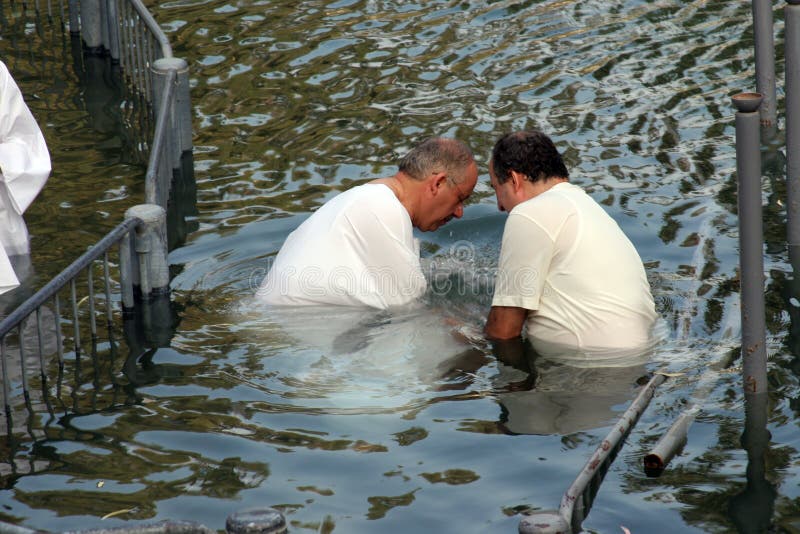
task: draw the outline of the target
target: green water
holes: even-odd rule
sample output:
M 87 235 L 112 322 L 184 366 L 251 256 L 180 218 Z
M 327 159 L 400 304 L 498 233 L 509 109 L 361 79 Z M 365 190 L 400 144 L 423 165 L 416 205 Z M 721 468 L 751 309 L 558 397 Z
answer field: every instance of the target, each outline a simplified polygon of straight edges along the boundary
M 658 366 L 686 373 L 663 384 L 608 472 L 584 526 L 593 532 L 738 532 L 798 530 L 797 318 L 785 243 L 782 126 L 772 148 L 764 151 L 765 261 L 770 388 L 768 445 L 741 447 L 745 419 L 738 358 L 739 318 L 735 163 L 732 94 L 755 89 L 749 3 L 682 1 L 541 2 L 239 1 L 146 2 L 191 71 L 197 213 L 188 223 L 193 231 L 171 252 L 174 325 L 165 320 L 163 334 L 142 360 L 125 363 L 125 335 L 116 358 L 106 345 L 98 361 L 66 362 L 80 387 L 64 387 L 54 417 L 35 417 L 3 445 L 0 521 L 51 530 L 123 526 L 164 519 L 190 519 L 220 530 L 228 513 L 255 505 L 282 509 L 293 532 L 516 532 L 520 512 L 556 508 L 563 493 L 635 393 L 635 379 Z M 488 346 L 452 336 L 448 324 L 457 318 L 468 332 L 479 330 L 490 303 L 484 276 L 495 266 L 504 219 L 496 210 L 485 165 L 494 140 L 507 131 L 531 126 L 548 131 L 564 153 L 572 178 L 600 201 L 632 239 L 646 264 L 666 336 L 647 367 L 621 371 L 564 369 L 544 361 L 504 365 Z M 356 183 L 393 173 L 398 155 L 432 134 L 456 136 L 475 149 L 482 179 L 462 218 L 431 234 L 419 234 L 431 273 L 448 283 L 429 297 L 424 310 L 398 317 L 324 310 L 278 318 L 249 300 L 285 236 L 325 200 Z M 34 286 L 48 279 L 120 221 L 126 208 L 142 200 L 144 164 L 136 154 L 136 142 L 118 126 L 125 116 L 124 96 L 87 74 L 103 65 L 75 60 L 68 41 L 57 31 L 37 33 L 19 3 L 5 4 L 0 51 L 43 127 L 53 158 L 54 175 L 26 216 L 33 241 Z M 645 477 L 640 460 L 679 413 L 694 402 L 703 406 L 683 451 L 659 479 Z M 782 79 L 782 12 L 776 8 L 777 75 Z

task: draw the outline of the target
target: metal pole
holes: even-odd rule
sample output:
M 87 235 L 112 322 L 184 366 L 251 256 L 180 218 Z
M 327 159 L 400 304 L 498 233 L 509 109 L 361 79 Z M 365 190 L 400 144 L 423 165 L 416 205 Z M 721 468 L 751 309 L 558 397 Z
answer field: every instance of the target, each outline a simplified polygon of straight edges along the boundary
M 154 81 L 153 94 L 153 100 L 157 112 L 160 112 L 162 103 L 161 95 L 163 94 L 166 81 L 170 72 L 175 72 L 174 82 L 175 86 L 174 96 L 169 104 L 173 108 L 169 110 L 173 134 L 172 138 L 174 144 L 170 161 L 172 168 L 179 168 L 181 153 L 192 149 L 192 129 L 188 63 L 184 59 L 171 57 L 169 58 L 160 58 L 153 63 L 152 72 Z
M 98 3 L 99 13 L 101 42 L 102 50 L 110 50 L 109 21 L 107 4 L 106 0 L 100 0 Z
M 107 6 L 106 11 L 108 28 L 109 40 L 107 44 L 112 60 L 118 62 L 120 61 L 120 23 L 117 8 L 117 0 L 107 0 Z
M 563 496 L 558 511 L 545 511 L 523 517 L 518 526 L 518 534 L 548 534 L 569 533 L 580 529 L 580 521 L 575 521 L 576 512 L 581 520 L 586 514 L 582 497 L 584 492 L 605 462 L 618 448 L 627 434 L 634 426 L 654 395 L 655 389 L 666 380 L 667 376 L 657 372 L 643 388 L 587 462 L 581 472 Z
M 800 40 L 800 0 L 790 0 L 784 9 L 785 17 L 785 67 L 786 147 L 787 169 L 786 183 L 787 193 L 787 238 L 791 265 L 796 266 L 800 263 L 800 98 Z
M 24 329 L 26 321 L 24 319 L 18 326 L 18 338 L 19 354 L 21 374 L 23 388 L 23 392 L 26 397 L 29 395 L 28 390 L 27 367 L 25 345 L 25 334 Z
M 80 32 L 79 11 L 78 0 L 68 0 L 69 22 L 69 30 L 71 34 L 77 34 Z
M 94 287 L 92 269 L 91 263 L 87 268 L 88 290 L 88 298 L 90 321 L 90 329 L 93 341 L 96 342 L 97 338 L 97 333 L 94 298 Z
M 771 0 L 752 0 L 752 6 L 755 48 L 756 86 L 758 92 L 763 96 L 763 102 L 760 111 L 760 124 L 765 127 L 773 127 L 776 123 L 776 96 L 775 79 L 773 21 L 772 4 Z
M 10 412 L 10 406 L 9 393 L 10 389 L 9 378 L 6 359 L 7 359 L 6 348 L 6 336 L 0 336 L 0 370 L 2 370 L 2 375 L 3 397 L 5 409 L 7 414 Z
M 699 407 L 695 406 L 683 412 L 675 421 L 650 452 L 644 456 L 643 461 L 645 474 L 649 477 L 657 477 L 661 475 L 670 461 L 681 448 L 686 444 L 688 431 L 696 416 L 699 411 Z
M 171 162 L 176 156 L 177 147 L 173 141 L 175 137 L 172 133 L 173 124 L 172 117 L 175 87 L 176 72 L 169 68 L 164 76 L 157 76 L 154 70 L 154 87 L 153 95 L 157 102 L 155 106 L 156 121 L 147 172 L 145 178 L 145 201 L 150 204 L 157 204 L 166 208 L 169 197 L 169 189 L 172 181 Z
M 102 39 L 102 24 L 100 6 L 100 0 L 81 0 L 80 5 L 80 26 L 81 34 L 85 48 L 91 53 L 96 53 L 102 49 L 103 42 Z
M 226 533 L 231 534 L 248 534 L 252 533 L 271 534 L 283 534 L 288 532 L 285 518 L 281 512 L 272 508 L 255 508 L 237 512 L 228 516 L 226 520 Z
M 46 381 L 46 372 L 44 358 L 44 351 L 45 349 L 43 337 L 43 328 L 41 314 L 41 307 L 36 307 L 36 316 L 37 332 L 39 356 L 40 369 L 43 388 L 45 387 Z
M 736 151 L 738 186 L 739 241 L 740 247 L 740 279 L 743 374 L 745 393 L 759 393 L 767 391 L 766 372 L 765 320 L 763 257 L 761 166 L 758 108 L 762 102 L 762 96 L 757 93 L 741 93 L 731 97 L 736 110 Z
M 132 259 L 133 241 L 133 233 L 128 233 L 119 241 L 119 263 L 123 313 L 134 309 L 135 305 L 133 286 L 138 280 L 138 270 Z
M 106 251 L 103 258 L 104 285 L 105 297 L 105 306 L 107 326 L 110 329 L 112 325 L 112 304 L 110 286 L 110 280 L 109 263 L 108 252 Z
M 74 335 L 74 347 L 76 359 L 80 352 L 80 328 L 79 321 L 75 279 L 74 278 L 70 280 L 70 292 L 71 298 L 73 319 Z
M 130 218 L 134 217 L 140 219 L 143 223 L 136 227 L 135 248 L 139 258 L 139 283 L 143 299 L 148 300 L 152 294 L 165 294 L 169 292 L 169 274 L 167 249 L 166 211 L 162 207 L 151 204 L 141 204 L 129 208 L 126 212 L 125 217 Z
M 769 446 L 771 435 L 767 427 L 768 421 L 768 394 L 764 393 L 755 395 L 745 393 L 745 428 L 741 438 L 742 447 L 746 450 L 748 461 L 746 471 L 746 486 L 742 492 L 731 497 L 728 502 L 730 515 L 737 532 L 769 532 L 773 524 L 773 516 L 777 494 L 776 486 L 766 476 L 766 457 L 769 453 Z
M 60 299 L 57 293 L 53 295 L 54 305 L 54 326 L 56 337 L 56 346 L 58 359 L 60 368 L 63 368 L 64 363 L 63 358 L 63 346 L 61 328 L 61 322 Z

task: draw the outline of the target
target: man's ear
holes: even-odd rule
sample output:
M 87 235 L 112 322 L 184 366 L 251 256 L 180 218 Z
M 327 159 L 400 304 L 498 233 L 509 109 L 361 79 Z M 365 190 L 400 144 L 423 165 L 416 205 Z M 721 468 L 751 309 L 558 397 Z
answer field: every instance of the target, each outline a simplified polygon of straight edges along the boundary
M 523 182 L 526 178 L 524 174 L 514 170 L 510 170 L 510 180 L 512 181 L 515 192 L 521 189 Z
M 447 178 L 445 173 L 436 173 L 431 176 L 429 184 L 430 184 L 431 193 L 435 196 L 446 182 Z

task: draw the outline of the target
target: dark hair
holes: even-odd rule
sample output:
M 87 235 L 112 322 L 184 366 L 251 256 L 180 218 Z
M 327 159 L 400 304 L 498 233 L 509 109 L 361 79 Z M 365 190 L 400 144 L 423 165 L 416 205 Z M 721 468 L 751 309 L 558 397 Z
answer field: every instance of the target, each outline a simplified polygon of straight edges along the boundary
M 519 131 L 507 134 L 498 139 L 493 149 L 492 156 L 492 169 L 499 183 L 504 183 L 509 179 L 511 170 L 524 174 L 530 182 L 543 181 L 553 177 L 568 178 L 569 174 L 561 156 L 551 139 L 542 132 L 535 130 Z
M 423 180 L 432 173 L 445 172 L 452 181 L 460 182 L 464 179 L 462 175 L 470 164 L 474 162 L 474 157 L 470 149 L 463 143 L 457 140 L 449 138 L 435 137 L 426 140 L 407 153 L 399 162 L 399 170 L 417 180 Z

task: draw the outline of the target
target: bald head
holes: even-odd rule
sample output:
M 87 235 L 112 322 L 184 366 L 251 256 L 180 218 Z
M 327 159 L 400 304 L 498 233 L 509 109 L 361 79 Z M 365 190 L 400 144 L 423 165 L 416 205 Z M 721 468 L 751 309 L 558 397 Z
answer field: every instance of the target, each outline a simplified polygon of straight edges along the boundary
M 475 160 L 471 150 L 462 142 L 449 138 L 437 137 L 428 139 L 408 152 L 399 162 L 399 170 L 405 174 L 416 180 L 424 180 L 431 174 L 443 172 L 457 183 L 463 182 L 466 171 Z

